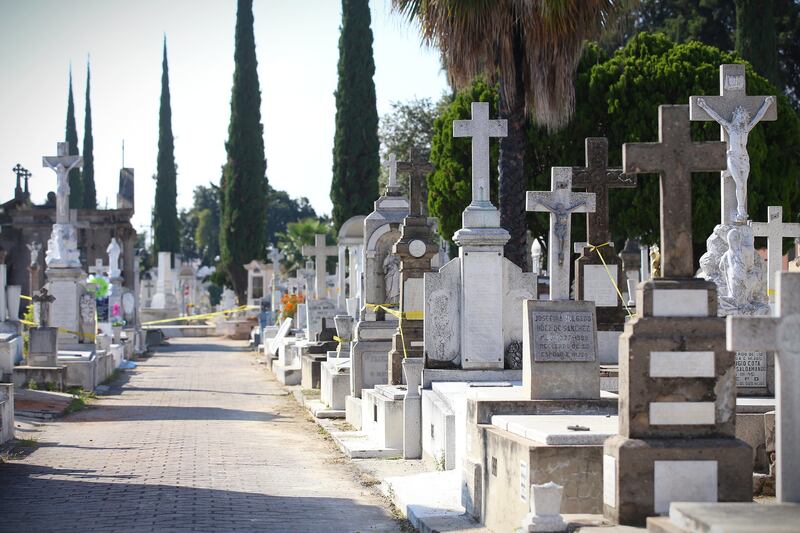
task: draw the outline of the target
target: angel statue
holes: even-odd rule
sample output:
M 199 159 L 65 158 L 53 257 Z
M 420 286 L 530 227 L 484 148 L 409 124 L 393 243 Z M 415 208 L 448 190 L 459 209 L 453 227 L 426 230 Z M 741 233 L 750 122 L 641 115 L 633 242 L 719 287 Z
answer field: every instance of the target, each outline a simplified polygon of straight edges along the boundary
M 746 203 L 747 193 L 747 181 L 749 176 L 750 166 L 749 155 L 747 151 L 747 145 L 749 133 L 758 122 L 762 119 L 769 108 L 775 101 L 775 96 L 767 96 L 755 115 L 751 118 L 748 112 L 741 106 L 736 107 L 730 120 L 725 119 L 709 106 L 703 97 L 697 99 L 697 104 L 701 108 L 723 128 L 727 136 L 728 141 L 727 154 L 727 170 L 723 172 L 723 177 L 732 176 L 736 186 L 737 211 L 736 218 L 738 222 L 743 223 L 747 221 Z

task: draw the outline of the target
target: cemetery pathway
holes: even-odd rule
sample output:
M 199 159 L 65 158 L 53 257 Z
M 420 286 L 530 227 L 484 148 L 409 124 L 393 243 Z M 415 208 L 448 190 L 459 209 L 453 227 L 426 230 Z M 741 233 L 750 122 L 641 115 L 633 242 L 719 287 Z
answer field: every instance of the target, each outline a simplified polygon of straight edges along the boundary
M 127 371 L 108 395 L 100 397 L 90 409 L 46 425 L 39 435 L 36 449 L 28 457 L 0 465 L 0 531 L 237 531 L 304 532 L 399 531 L 399 526 L 391 517 L 382 498 L 360 483 L 355 469 L 323 438 L 294 401 L 239 342 L 214 339 L 174 339 L 132 371 Z

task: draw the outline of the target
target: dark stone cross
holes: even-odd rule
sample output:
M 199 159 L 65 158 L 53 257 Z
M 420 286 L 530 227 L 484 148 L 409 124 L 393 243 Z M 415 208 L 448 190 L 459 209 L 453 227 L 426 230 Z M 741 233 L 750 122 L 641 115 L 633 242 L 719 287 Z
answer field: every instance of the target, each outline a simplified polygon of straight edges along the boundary
M 589 244 L 597 246 L 610 241 L 609 219 L 609 188 L 635 188 L 637 184 L 636 176 L 624 174 L 621 168 L 608 168 L 608 140 L 604 137 L 591 137 L 585 139 L 585 167 L 572 167 L 573 179 L 572 188 L 582 188 L 591 193 L 595 193 L 595 211 L 587 213 L 587 240 Z
M 28 171 L 18 163 L 12 170 L 16 175 L 15 198 L 19 198 L 22 194 L 21 179 L 25 174 Z
M 427 211 L 423 206 L 425 201 L 423 197 L 424 183 L 427 175 L 434 171 L 433 165 L 429 162 L 424 154 L 415 149 L 411 149 L 410 154 L 410 161 L 396 161 L 396 172 L 402 172 L 409 173 L 410 216 L 421 216 Z
M 660 223 L 662 276 L 666 278 L 689 278 L 694 277 L 692 239 L 692 173 L 720 171 L 726 169 L 726 143 L 717 141 L 692 142 L 690 133 L 689 110 L 687 105 L 660 105 L 659 110 L 659 142 L 625 143 L 623 147 L 623 171 L 628 174 L 655 173 L 660 174 Z
M 55 297 L 49 294 L 47 288 L 42 288 L 39 293 L 32 296 L 32 301 L 39 304 L 39 327 L 44 328 L 49 326 L 49 307 L 52 302 L 55 301 Z
M 27 198 L 28 197 L 30 196 L 28 179 L 32 176 L 32 173 L 26 169 L 25 168 L 23 174 L 22 172 L 22 177 L 24 180 L 24 194 Z

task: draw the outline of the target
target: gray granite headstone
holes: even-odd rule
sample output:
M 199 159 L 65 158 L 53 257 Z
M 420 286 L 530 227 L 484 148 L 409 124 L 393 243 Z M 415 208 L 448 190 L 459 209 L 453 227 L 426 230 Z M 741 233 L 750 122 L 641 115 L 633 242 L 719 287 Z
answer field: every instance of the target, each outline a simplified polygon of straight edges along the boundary
M 597 355 L 596 312 L 594 303 L 586 301 L 543 301 L 527 300 L 524 304 L 523 345 L 523 388 L 527 399 L 598 399 L 600 395 L 600 375 Z

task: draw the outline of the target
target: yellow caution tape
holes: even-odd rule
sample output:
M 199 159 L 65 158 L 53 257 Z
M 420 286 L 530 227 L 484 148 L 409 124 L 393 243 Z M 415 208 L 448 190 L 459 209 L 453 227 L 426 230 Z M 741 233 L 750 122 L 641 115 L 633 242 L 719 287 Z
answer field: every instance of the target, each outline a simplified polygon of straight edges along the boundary
M 602 254 L 597 250 L 612 243 L 607 242 L 599 245 L 588 244 L 590 250 L 597 253 L 611 282 L 623 305 L 629 317 L 632 318 L 636 315 L 630 309 L 624 299 L 616 281 L 610 271 Z
M 96 334 L 79 332 L 60 327 L 57 328 L 59 332 L 77 335 L 77 336 L 92 339 L 94 340 L 96 338 Z M 20 323 L 32 327 L 39 327 L 39 324 L 31 321 L 25 320 L 20 320 Z
M 776 293 L 774 289 L 768 289 L 767 292 L 768 296 L 774 296 Z
M 352 339 L 344 339 L 337 336 L 334 336 L 333 339 L 337 342 L 341 344 L 342 343 L 348 343 L 352 341 Z
M 27 301 L 32 301 L 32 298 L 30 296 L 24 295 L 21 294 L 20 297 L 22 299 L 29 300 Z
M 243 305 L 232 309 L 196 315 L 191 315 L 150 321 L 142 323 L 142 326 L 181 321 L 203 320 L 217 316 L 230 314 L 240 312 L 246 310 L 254 310 L 260 308 L 257 306 L 253 306 Z
M 406 343 L 404 337 L 402 324 L 403 320 L 424 320 L 424 311 L 412 311 L 404 313 L 390 308 L 391 307 L 396 307 L 398 304 L 372 304 L 366 303 L 366 307 L 376 311 L 381 310 L 399 319 L 399 328 L 403 350 L 403 354 L 404 358 L 407 358 L 407 354 Z

